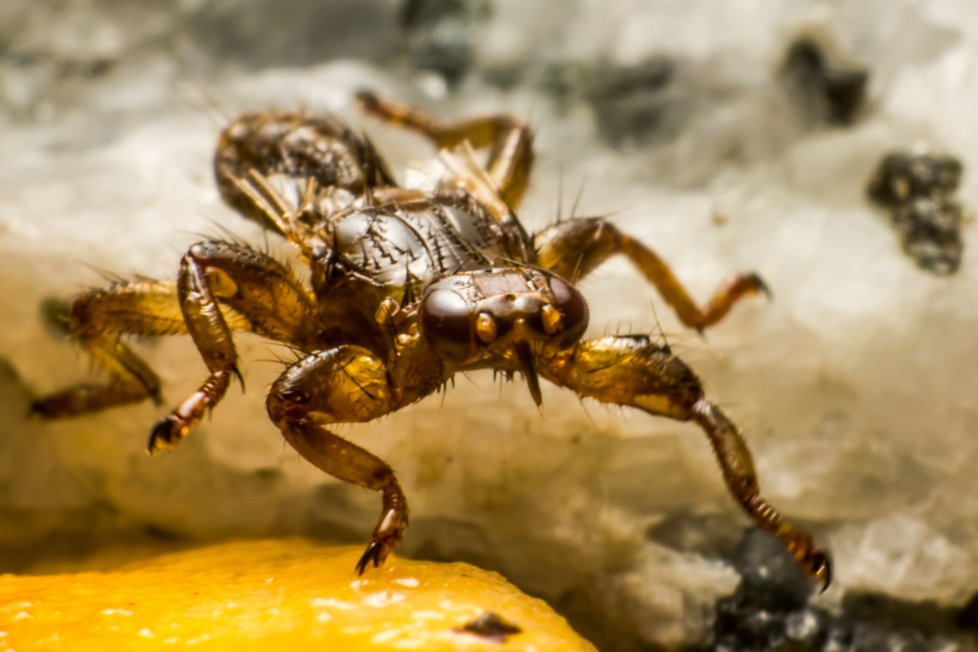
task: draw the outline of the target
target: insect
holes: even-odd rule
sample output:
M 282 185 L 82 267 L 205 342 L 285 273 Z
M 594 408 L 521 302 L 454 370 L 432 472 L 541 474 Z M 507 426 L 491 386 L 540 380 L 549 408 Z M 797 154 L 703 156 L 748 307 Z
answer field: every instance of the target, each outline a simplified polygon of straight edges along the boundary
M 160 379 L 119 336 L 190 334 L 209 372 L 202 385 L 153 426 L 148 445 L 150 454 L 174 447 L 221 400 L 239 370 L 233 331 L 247 330 L 286 344 L 301 354 L 270 387 L 266 400 L 269 417 L 299 454 L 331 476 L 381 493 L 382 510 L 356 571 L 382 564 L 408 525 L 408 503 L 393 471 L 382 459 L 331 431 L 330 424 L 369 421 L 414 403 L 441 388 L 456 372 L 484 368 L 524 376 L 534 402 L 541 403 L 540 377 L 583 396 L 697 424 L 708 436 L 730 491 L 757 525 L 780 539 L 809 576 L 828 586 L 830 560 L 805 531 L 787 521 L 761 496 L 750 453 L 736 426 L 705 396 L 696 374 L 666 347 L 641 334 L 583 339 L 589 316 L 587 302 L 573 284 L 614 255 L 626 256 L 690 328 L 702 329 L 717 323 L 742 296 L 767 290 L 757 274 L 740 274 L 719 289 L 702 309 L 697 306 L 662 258 L 602 218 L 569 218 L 529 235 L 515 214 L 528 183 L 534 156 L 531 129 L 504 114 L 445 124 L 424 112 L 361 92 L 356 101 L 370 115 L 420 134 L 440 149 L 438 168 L 415 187 L 399 187 L 369 139 L 352 131 L 335 117 L 279 112 L 251 113 L 234 120 L 220 135 L 213 166 L 220 191 L 227 204 L 295 244 L 310 271 L 308 288 L 286 265 L 245 244 L 212 239 L 193 244 L 181 259 L 176 282 L 122 281 L 75 298 L 67 323 L 76 342 L 110 373 L 108 383 L 78 385 L 36 400 L 32 410 L 45 418 L 61 418 L 151 398 L 160 403 Z M 474 156 L 478 149 L 489 150 L 483 165 Z

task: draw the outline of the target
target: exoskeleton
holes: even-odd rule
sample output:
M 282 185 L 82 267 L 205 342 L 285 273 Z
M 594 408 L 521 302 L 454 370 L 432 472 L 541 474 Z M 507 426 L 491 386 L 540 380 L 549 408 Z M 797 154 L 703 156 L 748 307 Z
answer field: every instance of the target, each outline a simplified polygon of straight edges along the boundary
M 120 283 L 76 297 L 67 322 L 73 337 L 111 374 L 109 383 L 76 386 L 36 401 L 34 411 L 47 418 L 67 417 L 149 398 L 159 401 L 160 383 L 155 373 L 119 337 L 124 334 L 157 335 L 190 334 L 209 371 L 199 388 L 151 428 L 149 452 L 174 447 L 225 394 L 239 367 L 232 332 L 245 329 L 284 343 L 302 354 L 272 385 L 267 396 L 267 412 L 286 439 L 302 456 L 331 476 L 381 493 L 382 513 L 356 569 L 382 564 L 408 524 L 408 506 L 395 474 L 383 460 L 329 429 L 334 423 L 370 421 L 427 397 L 460 371 L 488 368 L 525 377 L 534 401 L 541 402 L 539 377 L 584 396 L 699 425 L 709 438 L 730 492 L 759 526 L 781 539 L 802 567 L 825 586 L 830 578 L 829 560 L 806 532 L 784 519 L 761 496 L 750 453 L 736 426 L 705 396 L 696 374 L 666 347 L 641 334 L 582 339 L 589 319 L 587 302 L 573 284 L 614 255 L 626 256 L 690 328 L 703 329 L 717 323 L 741 297 L 767 289 L 756 274 L 736 275 L 699 308 L 660 256 L 603 218 L 572 218 L 529 235 L 516 216 L 533 164 L 532 132 L 525 124 L 503 115 L 445 124 L 420 111 L 361 92 L 357 101 L 369 114 L 420 134 L 440 149 L 437 168 L 417 187 L 398 187 L 371 142 L 333 117 L 275 112 L 247 114 L 233 121 L 220 136 L 214 163 L 218 187 L 228 205 L 295 244 L 310 270 L 308 285 L 299 281 L 290 268 L 258 250 L 236 242 L 211 240 L 194 243 L 181 259 L 176 281 Z M 478 163 L 474 152 L 488 149 L 485 164 Z

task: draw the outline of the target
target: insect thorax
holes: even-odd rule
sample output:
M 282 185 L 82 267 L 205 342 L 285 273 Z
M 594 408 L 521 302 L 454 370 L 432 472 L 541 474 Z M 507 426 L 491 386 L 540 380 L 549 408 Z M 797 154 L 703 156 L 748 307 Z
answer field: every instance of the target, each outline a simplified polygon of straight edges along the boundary
M 336 215 L 331 221 L 333 258 L 335 271 L 328 282 L 341 284 L 362 282 L 382 289 L 381 295 L 400 301 L 407 295 L 417 297 L 428 284 L 456 272 L 505 265 L 515 260 L 523 262 L 512 243 L 514 238 L 489 213 L 462 191 L 452 190 L 419 200 L 353 208 Z

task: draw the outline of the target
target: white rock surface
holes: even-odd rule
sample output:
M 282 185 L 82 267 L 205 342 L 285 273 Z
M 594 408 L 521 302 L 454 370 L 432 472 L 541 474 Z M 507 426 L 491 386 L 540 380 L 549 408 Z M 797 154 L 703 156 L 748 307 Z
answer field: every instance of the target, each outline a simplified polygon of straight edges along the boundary
M 227 117 L 245 109 L 300 106 L 338 112 L 367 129 L 396 169 L 427 150 L 422 142 L 352 114 L 350 94 L 364 85 L 453 117 L 498 110 L 530 117 L 538 131 L 539 165 L 521 214 L 531 229 L 553 220 L 562 187 L 565 214 L 582 184 L 581 214 L 612 213 L 619 226 L 657 248 L 696 297 L 705 298 L 729 273 L 755 269 L 769 282 L 775 300 L 743 302 L 703 340 L 686 330 L 622 260 L 607 265 L 581 285 L 592 304 L 592 331 L 663 332 L 747 434 L 767 496 L 786 513 L 809 524 L 836 557 L 836 585 L 823 599 L 832 604 L 847 590 L 880 591 L 901 599 L 961 603 L 978 591 L 978 349 L 974 226 L 968 224 L 963 267 L 952 278 L 929 277 L 903 256 L 883 217 L 863 200 L 864 182 L 885 151 L 922 140 L 959 156 L 966 167 L 960 200 L 978 207 L 978 132 L 972 125 L 978 90 L 978 17 L 967 0 L 789 3 L 753 1 L 606 2 L 496 2 L 493 15 L 473 36 L 475 59 L 486 70 L 517 66 L 532 80 L 534 62 L 606 60 L 628 65 L 659 54 L 681 61 L 684 121 L 679 137 L 649 146 L 611 149 L 597 137 L 593 117 L 582 103 L 563 112 L 532 82 L 499 91 L 476 73 L 441 102 L 425 96 L 440 85 L 408 71 L 393 53 L 394 18 L 387 3 L 334 3 L 344 19 L 292 42 L 281 33 L 311 19 L 258 0 L 222 3 L 220 10 L 199 2 L 4 2 L 0 17 L 7 52 L 0 67 L 0 276 L 4 282 L 0 357 L 10 367 L 0 391 L 0 545 L 14 551 L 60 537 L 95 537 L 142 526 L 195 538 L 301 530 L 361 539 L 371 528 L 380 501 L 372 494 L 334 484 L 292 452 L 264 416 L 263 388 L 278 373 L 277 346 L 247 336 L 239 342 L 249 391 L 232 393 L 209 422 L 171 454 L 151 459 L 143 453 L 148 428 L 162 411 L 145 404 L 62 423 L 26 421 L 27 387 L 39 395 L 88 377 L 88 361 L 45 329 L 38 304 L 104 282 L 104 273 L 172 278 L 181 252 L 201 236 L 230 232 L 261 244 L 265 236 L 221 204 L 209 173 L 214 136 Z M 698 640 L 705 622 L 703 609 L 732 589 L 737 576 L 718 559 L 747 523 L 725 492 L 705 440 L 695 427 L 602 407 L 547 386 L 540 412 L 519 383 L 499 389 L 482 374 L 458 378 L 454 390 L 371 425 L 342 430 L 393 464 L 413 506 L 405 551 L 482 560 L 536 593 L 565 600 L 565 608 L 612 613 L 643 640 L 671 645 Z M 870 106 L 854 127 L 816 130 L 801 124 L 776 82 L 776 69 L 790 38 L 806 28 L 828 33 L 872 72 Z M 139 343 L 164 380 L 168 405 L 196 387 L 205 370 L 188 339 Z M 644 532 L 671 519 L 712 522 L 703 544 L 692 550 Z M 249 55 L 235 54 L 267 31 L 270 42 Z

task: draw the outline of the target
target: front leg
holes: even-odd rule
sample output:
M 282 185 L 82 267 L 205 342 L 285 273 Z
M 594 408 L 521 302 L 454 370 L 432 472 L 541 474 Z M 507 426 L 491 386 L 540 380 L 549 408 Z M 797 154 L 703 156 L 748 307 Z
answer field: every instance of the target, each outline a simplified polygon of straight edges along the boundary
M 355 346 L 343 346 L 314 354 L 289 367 L 271 387 L 267 401 L 268 414 L 291 445 L 307 460 L 330 475 L 346 482 L 382 493 L 382 511 L 369 543 L 356 568 L 361 575 L 368 565 L 379 566 L 399 541 L 408 522 L 408 512 L 406 500 L 391 468 L 380 458 L 328 430 L 326 424 L 342 422 L 365 422 L 392 412 L 397 404 L 389 386 L 386 366 L 368 350 Z
M 207 241 L 194 244 L 183 257 L 176 287 L 177 297 L 186 329 L 192 337 L 210 373 L 200 387 L 153 427 L 148 446 L 150 453 L 174 447 L 223 397 L 233 376 L 240 377 L 237 365 L 237 354 L 232 338 L 232 326 L 222 305 L 231 308 L 231 314 L 245 322 L 247 329 L 273 339 L 302 346 L 310 339 L 309 327 L 315 323 L 311 299 L 288 268 L 265 254 L 240 244 L 218 241 Z
M 808 533 L 784 518 L 761 495 L 750 451 L 735 425 L 713 404 L 706 399 L 699 380 L 693 372 L 666 347 L 657 346 L 644 336 L 615 336 L 585 341 L 568 350 L 540 355 L 539 372 L 554 383 L 603 402 L 632 406 L 650 413 L 684 421 L 693 421 L 703 429 L 711 443 L 729 490 L 756 524 L 781 540 L 803 569 L 826 588 L 831 580 L 831 565 L 827 553 L 817 547 Z
M 738 274 L 716 291 L 704 308 L 699 307 L 667 264 L 654 251 L 622 232 L 612 223 L 602 218 L 579 218 L 559 222 L 535 234 L 533 239 L 539 265 L 575 282 L 616 254 L 624 254 L 658 291 L 686 326 L 701 330 L 719 321 L 742 296 L 762 292 L 768 295 L 768 288 L 756 273 Z

